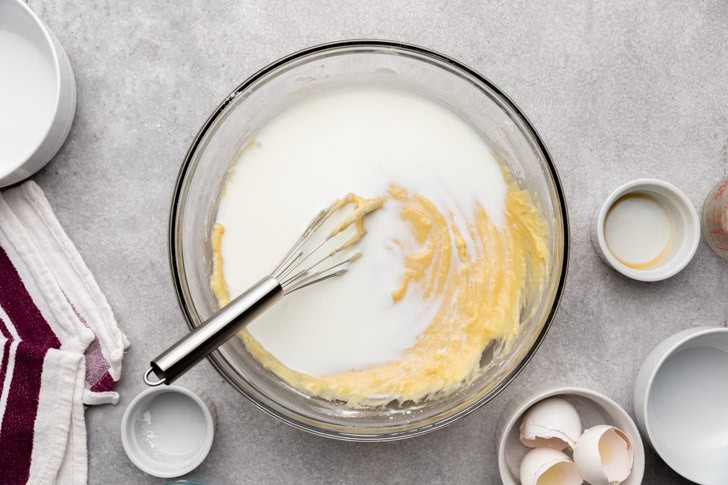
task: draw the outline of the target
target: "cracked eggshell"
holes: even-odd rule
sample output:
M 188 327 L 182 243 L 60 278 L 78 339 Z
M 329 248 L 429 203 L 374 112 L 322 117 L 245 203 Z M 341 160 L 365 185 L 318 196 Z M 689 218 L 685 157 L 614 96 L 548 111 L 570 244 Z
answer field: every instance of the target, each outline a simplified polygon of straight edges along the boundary
M 561 451 L 549 448 L 535 448 L 528 452 L 523 459 L 520 466 L 520 479 L 522 485 L 581 485 L 583 481 L 575 465 L 568 456 Z
M 581 421 L 577 411 L 572 404 L 560 397 L 551 397 L 535 404 L 526 412 L 520 426 L 520 441 L 529 448 L 546 447 L 558 450 L 563 450 L 568 447 L 573 448 L 582 431 Z
M 592 485 L 607 485 L 620 483 L 628 478 L 632 470 L 634 455 L 632 444 L 626 434 L 621 430 L 612 426 L 600 425 L 586 430 L 577 442 L 574 451 L 574 461 L 581 475 Z

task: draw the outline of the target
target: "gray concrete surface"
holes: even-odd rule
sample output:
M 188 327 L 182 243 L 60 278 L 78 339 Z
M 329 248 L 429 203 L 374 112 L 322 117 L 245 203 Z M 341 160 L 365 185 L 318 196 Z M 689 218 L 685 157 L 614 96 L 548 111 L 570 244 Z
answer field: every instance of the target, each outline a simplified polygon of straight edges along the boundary
M 238 394 L 204 362 L 180 382 L 206 391 L 218 406 L 218 434 L 208 460 L 190 477 L 225 483 L 498 483 L 494 441 L 495 423 L 505 403 L 516 390 L 551 378 L 604 391 L 632 413 L 632 382 L 641 361 L 656 343 L 676 331 L 698 324 L 725 325 L 728 311 L 725 289 L 728 267 L 703 242 L 689 268 L 668 281 L 649 285 L 628 281 L 604 266 L 594 254 L 588 236 L 589 217 L 597 204 L 617 185 L 638 177 L 653 176 L 676 183 L 699 207 L 710 186 L 728 170 L 728 5 L 721 1 L 635 1 L 591 2 L 564 0 L 550 2 L 457 0 L 316 2 L 290 1 L 84 2 L 32 0 L 28 3 L 46 19 L 65 47 L 75 69 L 78 86 L 78 111 L 69 140 L 52 163 L 35 177 L 107 295 L 132 345 L 126 356 L 120 404 L 87 410 L 91 483 L 162 483 L 133 467 L 122 450 L 118 430 L 124 407 L 144 387 L 140 378 L 150 357 L 186 331 L 171 284 L 167 258 L 167 214 L 175 177 L 189 143 L 208 114 L 231 89 L 257 69 L 287 53 L 320 42 L 351 38 L 387 38 L 419 44 L 451 55 L 485 74 L 519 104 L 541 133 L 558 166 L 568 198 L 573 235 L 570 273 L 563 302 L 549 336 L 533 361 L 508 389 L 481 410 L 445 429 L 420 438 L 390 444 L 350 444 L 330 441 L 293 430 L 260 412 Z M 649 450 L 645 484 L 681 483 L 681 479 Z

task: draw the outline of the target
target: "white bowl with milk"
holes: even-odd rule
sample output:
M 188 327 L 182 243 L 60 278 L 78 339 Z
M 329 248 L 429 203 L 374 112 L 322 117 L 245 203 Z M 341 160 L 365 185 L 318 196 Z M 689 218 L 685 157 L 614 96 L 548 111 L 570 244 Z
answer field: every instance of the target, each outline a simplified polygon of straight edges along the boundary
M 0 187 L 11 185 L 31 176 L 51 160 L 63 144 L 70 130 L 76 108 L 76 87 L 73 72 L 68 58 L 57 38 L 42 20 L 22 0 L 0 0 L 0 95 Z

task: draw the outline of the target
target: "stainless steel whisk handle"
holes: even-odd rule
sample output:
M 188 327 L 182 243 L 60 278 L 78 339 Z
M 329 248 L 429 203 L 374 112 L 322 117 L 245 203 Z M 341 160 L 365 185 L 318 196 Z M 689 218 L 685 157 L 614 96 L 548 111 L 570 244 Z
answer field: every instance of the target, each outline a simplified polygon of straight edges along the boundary
M 171 383 L 234 335 L 242 328 L 255 319 L 276 302 L 284 295 L 283 288 L 277 279 L 271 276 L 267 276 L 236 298 L 206 321 L 150 362 L 150 368 L 145 372 L 144 379 L 145 383 L 151 386 Z M 151 374 L 155 374 L 158 380 L 151 380 Z

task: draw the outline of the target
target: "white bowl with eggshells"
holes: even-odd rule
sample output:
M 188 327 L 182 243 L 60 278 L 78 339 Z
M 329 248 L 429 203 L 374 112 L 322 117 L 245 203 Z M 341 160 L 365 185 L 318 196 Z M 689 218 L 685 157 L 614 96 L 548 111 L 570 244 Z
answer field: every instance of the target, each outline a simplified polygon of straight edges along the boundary
M 644 449 L 639 431 L 632 419 L 616 402 L 602 394 L 588 389 L 557 385 L 544 385 L 517 395 L 506 405 L 497 425 L 496 441 L 499 471 L 502 482 L 506 485 L 528 484 L 539 485 L 582 483 L 582 480 L 593 485 L 620 483 L 627 485 L 639 485 L 642 481 L 645 463 Z M 606 447 L 613 447 L 614 455 L 621 459 L 613 460 L 599 452 Z

